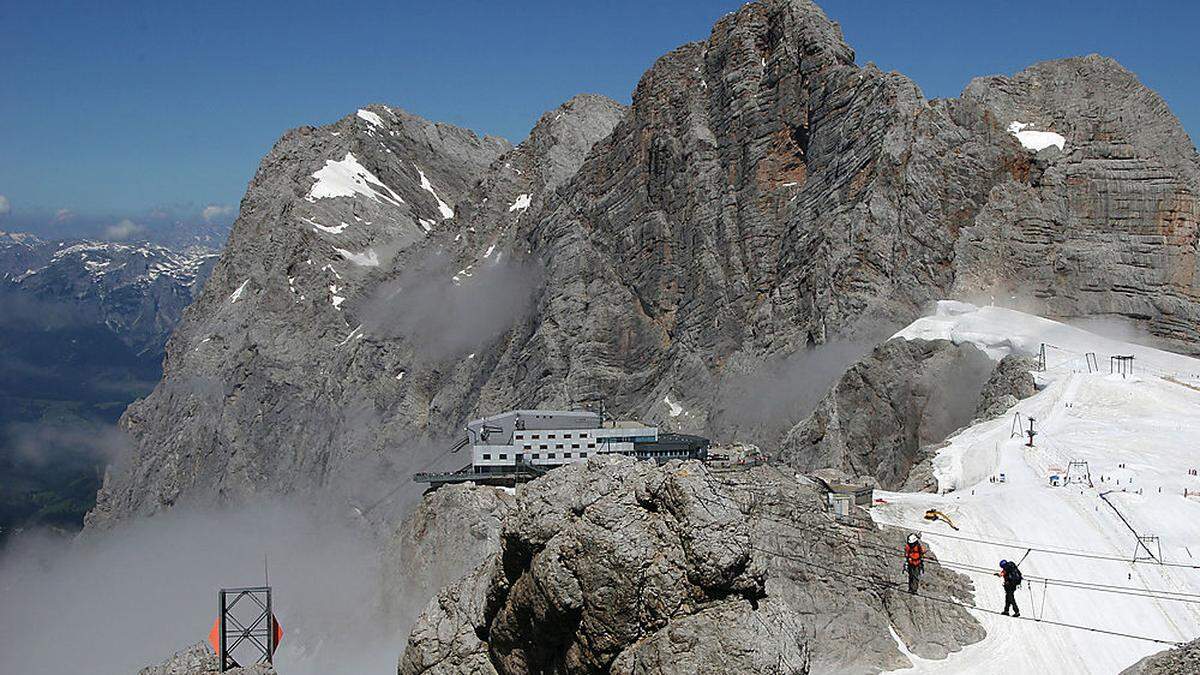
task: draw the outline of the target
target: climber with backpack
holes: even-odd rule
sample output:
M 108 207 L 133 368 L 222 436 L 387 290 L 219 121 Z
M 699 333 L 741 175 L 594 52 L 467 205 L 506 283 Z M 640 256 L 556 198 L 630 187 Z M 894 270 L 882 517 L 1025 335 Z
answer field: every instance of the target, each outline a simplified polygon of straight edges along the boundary
M 913 533 L 908 536 L 905 548 L 905 570 L 908 575 L 908 589 L 910 594 L 916 594 L 918 590 L 919 577 L 923 569 L 924 549 L 919 539 L 919 534 Z
M 1023 577 L 1016 563 L 1005 560 L 1000 560 L 1000 571 L 995 574 L 1002 578 L 1005 595 L 1005 605 L 1002 614 L 1008 617 L 1010 606 L 1012 609 L 1012 617 L 1020 617 L 1020 612 L 1015 599 L 1015 592 L 1017 588 L 1022 582 Z

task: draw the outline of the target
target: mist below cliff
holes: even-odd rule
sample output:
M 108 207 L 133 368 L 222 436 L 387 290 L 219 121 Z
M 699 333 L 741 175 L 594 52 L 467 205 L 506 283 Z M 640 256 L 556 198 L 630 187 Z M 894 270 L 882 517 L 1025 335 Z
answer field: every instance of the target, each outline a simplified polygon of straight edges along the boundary
M 261 585 L 264 580 L 264 554 L 268 562 L 275 613 L 285 632 L 275 662 L 288 675 L 343 673 L 392 672 L 404 641 L 399 622 L 384 615 L 378 550 L 349 523 L 313 515 L 295 504 L 273 502 L 233 511 L 179 510 L 77 540 L 38 531 L 12 538 L 0 559 L 0 672 L 127 674 L 163 660 L 180 649 L 206 638 L 215 619 L 218 588 Z

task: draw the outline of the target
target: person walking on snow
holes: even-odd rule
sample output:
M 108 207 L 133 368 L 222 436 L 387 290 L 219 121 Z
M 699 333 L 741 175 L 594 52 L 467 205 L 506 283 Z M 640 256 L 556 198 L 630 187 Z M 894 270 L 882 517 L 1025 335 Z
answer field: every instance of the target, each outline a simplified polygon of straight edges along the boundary
M 923 564 L 924 550 L 917 534 L 912 532 L 908 537 L 905 549 L 905 570 L 908 575 L 908 589 L 911 594 L 916 594 L 918 590 L 919 577 L 923 570 Z
M 1000 560 L 1000 571 L 995 574 L 1002 578 L 1005 595 L 1005 605 L 1002 614 L 1006 616 L 1009 615 L 1009 608 L 1012 607 L 1012 617 L 1020 617 L 1020 612 L 1015 599 L 1015 591 L 1022 581 L 1022 576 L 1017 564 L 1006 560 Z

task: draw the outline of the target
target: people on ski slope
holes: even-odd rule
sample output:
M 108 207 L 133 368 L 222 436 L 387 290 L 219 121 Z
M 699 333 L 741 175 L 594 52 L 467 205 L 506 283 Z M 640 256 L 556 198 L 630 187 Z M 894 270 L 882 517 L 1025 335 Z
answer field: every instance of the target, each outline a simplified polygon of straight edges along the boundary
M 1000 571 L 995 574 L 1001 577 L 1005 594 L 1005 605 L 1002 614 L 1007 616 L 1011 607 L 1013 617 L 1020 617 L 1020 611 L 1015 599 L 1015 591 L 1022 581 L 1022 575 L 1016 563 L 1005 560 L 1000 560 Z
M 908 576 L 908 589 L 911 594 L 916 594 L 918 590 L 919 580 L 920 575 L 923 571 L 924 553 L 924 549 L 916 533 L 913 533 L 908 536 L 905 548 L 905 559 L 904 568 Z

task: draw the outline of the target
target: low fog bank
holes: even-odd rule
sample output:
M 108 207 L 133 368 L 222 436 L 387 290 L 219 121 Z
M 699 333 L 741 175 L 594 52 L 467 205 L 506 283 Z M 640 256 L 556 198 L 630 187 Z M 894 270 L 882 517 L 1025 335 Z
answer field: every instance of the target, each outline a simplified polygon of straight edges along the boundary
M 264 578 L 264 554 L 268 557 L 275 612 L 285 632 L 275 660 L 281 672 L 291 675 L 342 673 L 391 673 L 405 642 L 400 619 L 383 615 L 380 557 L 375 546 L 348 523 L 315 516 L 295 504 L 275 502 L 233 512 L 205 511 L 173 512 L 75 540 L 42 532 L 27 533 L 8 542 L 0 557 L 0 672 L 129 674 L 206 637 L 215 619 L 218 588 L 262 585 Z
M 717 440 L 749 442 L 768 447 L 776 445 L 790 429 L 810 415 L 832 385 L 847 368 L 889 337 L 898 327 L 880 325 L 863 326 L 855 332 L 859 337 L 831 342 L 801 350 L 785 357 L 767 361 L 748 369 L 727 373 L 720 383 L 708 432 Z
M 538 266 L 508 261 L 495 254 L 455 272 L 447 256 L 433 256 L 418 266 L 405 270 L 397 280 L 380 285 L 357 312 L 369 334 L 405 338 L 421 357 L 436 360 L 463 355 L 488 343 L 525 318 L 531 308 L 533 292 L 541 283 Z

